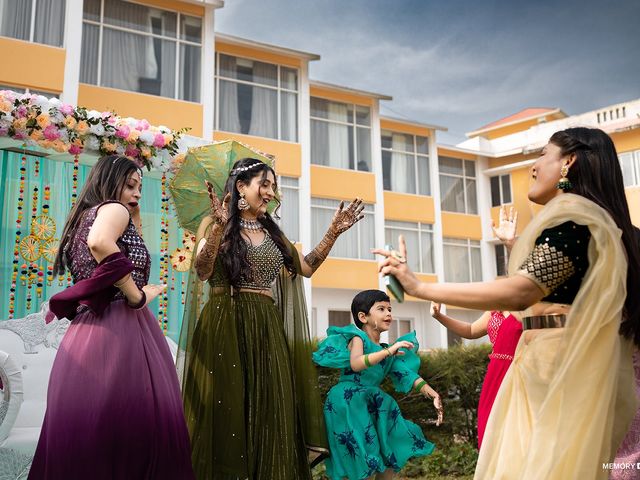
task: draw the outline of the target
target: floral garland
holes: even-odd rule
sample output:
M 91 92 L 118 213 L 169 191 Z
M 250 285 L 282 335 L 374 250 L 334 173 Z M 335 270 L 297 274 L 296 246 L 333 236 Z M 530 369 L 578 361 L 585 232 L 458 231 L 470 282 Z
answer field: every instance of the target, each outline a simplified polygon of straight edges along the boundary
M 154 168 L 165 171 L 170 167 L 171 158 L 178 153 L 177 141 L 187 129 L 172 132 L 167 126 L 152 127 L 146 120 L 138 120 L 131 118 L 120 118 L 112 112 L 100 112 L 63 103 L 57 98 L 49 98 L 34 94 L 20 94 L 10 90 L 0 90 L 0 136 L 24 141 L 28 145 L 51 149 L 61 153 L 77 155 L 86 150 L 96 151 L 103 155 L 118 154 L 127 156 L 148 169 Z

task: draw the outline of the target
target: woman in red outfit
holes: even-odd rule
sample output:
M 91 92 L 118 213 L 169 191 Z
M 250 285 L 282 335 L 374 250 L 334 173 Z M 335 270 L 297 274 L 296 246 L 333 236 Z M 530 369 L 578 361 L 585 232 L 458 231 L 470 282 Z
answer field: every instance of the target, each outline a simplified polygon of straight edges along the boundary
M 490 360 L 484 380 L 478 406 L 478 448 L 480 448 L 490 411 L 504 377 L 512 362 L 514 353 L 522 332 L 522 324 L 511 312 L 489 311 L 485 312 L 480 318 L 471 324 L 448 316 L 440 312 L 440 303 L 431 302 L 431 315 L 449 330 L 466 339 L 476 339 L 488 334 L 489 339 L 493 346 L 493 350 L 489 356 Z

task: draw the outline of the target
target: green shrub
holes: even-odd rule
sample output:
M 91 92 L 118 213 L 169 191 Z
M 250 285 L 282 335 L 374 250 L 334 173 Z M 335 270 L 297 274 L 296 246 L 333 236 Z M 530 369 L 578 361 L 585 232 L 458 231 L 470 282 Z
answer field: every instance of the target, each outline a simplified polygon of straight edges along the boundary
M 436 412 L 432 402 L 417 393 L 399 394 L 392 390 L 391 382 L 385 381 L 381 387 L 394 397 L 399 405 L 403 416 L 419 425 L 427 438 L 437 446 L 431 456 L 411 460 L 399 474 L 399 478 L 418 478 L 467 477 L 473 473 L 477 459 L 477 406 L 491 348 L 490 344 L 474 345 L 465 345 L 459 344 L 448 349 L 440 349 L 421 354 L 421 363 L 420 374 L 442 397 L 445 414 L 445 423 L 439 427 L 435 426 Z M 340 374 L 339 370 L 320 367 L 318 369 L 320 387 L 323 399 L 330 388 L 338 381 Z M 325 468 L 321 466 L 314 471 L 314 478 L 319 480 L 326 478 L 323 474 Z

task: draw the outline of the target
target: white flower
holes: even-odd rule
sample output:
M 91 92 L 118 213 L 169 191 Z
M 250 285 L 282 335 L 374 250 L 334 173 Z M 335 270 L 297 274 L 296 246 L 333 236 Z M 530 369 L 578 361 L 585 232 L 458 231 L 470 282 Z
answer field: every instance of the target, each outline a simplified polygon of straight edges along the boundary
M 105 133 L 105 129 L 101 122 L 97 124 L 93 125 L 90 126 L 90 132 L 99 137 L 103 136 Z
M 23 93 L 18 97 L 21 101 L 24 100 L 30 100 L 32 98 L 32 94 L 28 93 Z
M 84 145 L 86 149 L 93 150 L 99 150 L 100 144 L 100 142 L 96 136 L 92 135 L 88 135 L 85 139 L 85 141 Z
M 48 111 L 50 107 L 49 106 L 49 100 L 45 97 L 41 95 L 34 95 L 31 100 L 33 104 L 40 108 L 44 111 Z
M 122 155 L 123 155 L 125 151 L 125 147 L 121 144 L 118 144 L 116 148 L 116 153 Z
M 57 109 L 62 103 L 60 100 L 60 99 L 54 97 L 49 100 L 49 103 L 52 108 L 56 108 Z
M 102 114 L 96 110 L 91 110 L 87 111 L 87 118 L 90 119 L 101 119 L 101 116 Z
M 152 146 L 154 142 L 155 138 L 155 134 L 153 132 L 149 130 L 145 130 L 140 134 L 139 139 L 147 145 Z
M 61 128 L 60 130 L 59 128 L 60 140 L 61 140 L 66 143 L 69 141 L 69 137 L 68 130 L 65 128 Z
M 127 117 L 124 121 L 128 127 L 129 126 L 131 128 L 135 128 L 138 122 L 138 120 L 134 118 L 130 117 Z
M 171 129 L 163 125 L 161 125 L 157 127 L 159 129 L 161 133 L 171 133 Z
M 65 117 L 62 113 L 57 110 L 54 111 L 56 112 L 52 115 L 50 117 L 53 122 L 58 124 L 62 124 L 65 118 Z
M 162 163 L 161 159 L 156 156 L 150 158 L 150 160 L 153 167 L 153 168 L 158 169 L 159 169 L 162 167 Z

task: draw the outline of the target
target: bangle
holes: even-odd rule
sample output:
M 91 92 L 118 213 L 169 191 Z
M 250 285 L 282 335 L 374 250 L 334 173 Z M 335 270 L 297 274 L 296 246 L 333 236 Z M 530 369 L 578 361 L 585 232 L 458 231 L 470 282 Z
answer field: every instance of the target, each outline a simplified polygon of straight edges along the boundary
M 369 354 L 365 354 L 364 357 L 364 362 L 366 367 L 371 367 L 371 365 L 369 359 Z
M 426 385 L 427 385 L 427 382 L 425 380 L 421 380 L 416 386 L 415 388 L 414 388 L 416 392 L 420 392 L 421 388 Z
M 119 289 L 124 285 L 130 280 L 131 280 L 131 275 L 129 274 L 120 281 L 113 284 L 113 285 Z
M 141 298 L 139 302 L 135 304 L 131 304 L 127 299 L 127 304 L 130 308 L 138 310 L 144 307 L 146 303 L 146 295 L 144 291 L 143 290 L 139 290 L 141 294 Z
M 388 347 L 383 347 L 383 348 L 387 353 L 387 357 L 389 357 L 393 355 L 390 351 Z

